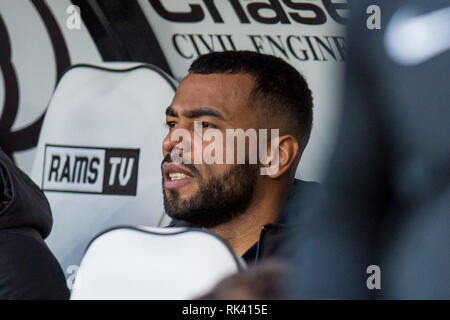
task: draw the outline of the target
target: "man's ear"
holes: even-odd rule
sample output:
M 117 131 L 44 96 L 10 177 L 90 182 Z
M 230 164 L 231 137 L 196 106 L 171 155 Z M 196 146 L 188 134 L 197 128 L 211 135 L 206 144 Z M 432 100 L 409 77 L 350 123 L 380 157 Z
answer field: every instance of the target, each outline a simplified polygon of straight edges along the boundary
M 271 162 L 266 165 L 262 166 L 266 168 L 271 168 L 266 171 L 268 172 L 267 176 L 273 179 L 279 178 L 281 176 L 291 169 L 292 166 L 295 165 L 297 156 L 299 152 L 300 147 L 299 143 L 295 137 L 291 135 L 285 135 L 279 137 L 278 150 L 278 159 L 276 156 L 272 158 Z M 273 150 L 270 150 L 270 154 L 274 156 Z M 273 162 L 278 161 L 278 170 L 277 168 L 277 164 Z M 272 148 L 277 146 L 271 146 Z

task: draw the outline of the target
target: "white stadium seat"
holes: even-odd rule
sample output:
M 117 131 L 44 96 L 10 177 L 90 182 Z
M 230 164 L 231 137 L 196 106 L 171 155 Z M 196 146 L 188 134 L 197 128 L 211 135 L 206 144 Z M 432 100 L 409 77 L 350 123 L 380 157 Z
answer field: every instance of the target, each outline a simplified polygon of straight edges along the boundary
M 243 270 L 245 266 L 243 260 L 234 253 L 221 238 L 209 232 L 199 229 L 175 228 L 148 228 L 120 227 L 101 234 L 90 244 L 80 266 L 71 295 L 71 300 L 122 299 L 194 299 L 207 292 L 225 277 Z
M 50 102 L 41 131 L 32 172 L 33 180 L 44 190 L 52 209 L 54 221 L 53 228 L 47 243 L 58 259 L 67 277 L 75 271 L 90 240 L 105 229 L 124 224 L 152 226 L 160 226 L 169 219 L 163 213 L 160 166 L 162 159 L 161 142 L 167 131 L 165 127 L 165 110 L 172 100 L 177 83 L 162 71 L 150 65 L 120 63 L 116 65 L 78 65 L 71 68 L 63 75 Z

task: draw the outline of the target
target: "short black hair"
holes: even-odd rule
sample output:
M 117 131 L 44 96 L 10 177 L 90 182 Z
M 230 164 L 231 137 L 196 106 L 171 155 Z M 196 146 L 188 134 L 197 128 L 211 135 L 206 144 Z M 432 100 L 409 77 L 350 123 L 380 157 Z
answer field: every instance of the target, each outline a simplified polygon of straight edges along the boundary
M 312 94 L 304 77 L 292 66 L 280 58 L 273 56 L 250 51 L 226 51 L 208 53 L 197 58 L 190 66 L 189 73 L 198 74 L 211 74 L 215 73 L 234 74 L 242 73 L 251 75 L 255 81 L 255 85 L 250 96 L 252 103 L 263 107 L 267 119 L 277 119 L 283 121 L 283 126 L 289 133 L 294 135 L 299 140 L 302 150 L 306 147 L 312 129 L 313 113 L 313 103 Z

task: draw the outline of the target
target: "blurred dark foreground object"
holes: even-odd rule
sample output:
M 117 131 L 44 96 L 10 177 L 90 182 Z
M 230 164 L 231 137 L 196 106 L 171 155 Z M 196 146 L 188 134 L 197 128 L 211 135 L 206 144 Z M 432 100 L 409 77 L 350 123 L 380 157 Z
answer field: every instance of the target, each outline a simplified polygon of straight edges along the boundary
M 5 299 L 68 299 L 69 293 L 63 273 L 57 261 L 46 245 L 44 239 L 50 232 L 52 224 L 52 216 L 48 202 L 41 190 L 21 171 L 16 167 L 4 152 L 0 150 L 0 300 Z
M 285 280 L 290 299 L 450 299 L 450 87 L 450 53 L 448 44 L 450 13 L 448 0 L 382 1 L 353 1 L 348 29 L 348 61 L 340 129 L 328 173 L 320 193 L 316 194 L 308 213 L 302 215 L 298 235 L 292 239 L 289 249 L 297 252 L 295 260 L 295 276 Z M 367 29 L 366 22 L 369 16 L 365 10 L 371 5 L 378 5 L 381 13 L 381 29 Z M 367 267 L 372 265 L 379 267 L 378 276 Z M 380 288 L 372 288 L 373 280 L 378 277 Z
M 276 260 L 268 260 L 238 274 L 236 274 L 226 278 L 217 284 L 215 288 L 205 295 L 199 298 L 201 300 L 276 300 L 284 298 L 281 289 L 282 280 L 290 271 L 289 266 L 283 262 Z

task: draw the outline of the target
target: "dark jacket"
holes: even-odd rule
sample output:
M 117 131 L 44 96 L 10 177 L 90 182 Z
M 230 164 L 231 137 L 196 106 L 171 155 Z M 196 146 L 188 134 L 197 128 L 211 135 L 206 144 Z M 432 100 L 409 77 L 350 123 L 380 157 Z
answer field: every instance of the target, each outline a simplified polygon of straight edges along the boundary
M 44 239 L 50 232 L 52 224 L 52 216 L 48 202 L 41 190 L 32 182 L 30 178 L 17 168 L 4 152 L 0 150 L 0 299 L 67 299 L 69 294 L 63 273 L 56 259 L 46 245 Z
M 341 121 L 336 136 L 336 144 L 330 158 L 328 172 L 324 178 L 320 194 L 316 195 L 300 226 L 299 234 L 291 241 L 297 252 L 295 275 L 285 280 L 293 299 L 450 299 L 450 146 L 449 119 L 450 50 L 442 50 L 430 39 L 440 39 L 437 31 L 446 29 L 442 25 L 448 25 L 448 17 L 442 15 L 448 8 L 448 0 L 425 1 L 419 0 L 397 1 L 360 0 L 352 2 L 348 26 L 347 59 Z M 367 8 L 374 5 L 381 9 L 381 30 L 366 29 Z M 368 290 L 369 265 L 380 266 L 381 290 Z M 404 57 L 421 57 L 425 59 L 415 64 L 405 63 Z M 385 39 L 394 39 L 399 47 L 394 50 Z M 425 54 L 422 48 L 427 48 L 432 55 Z M 425 34 L 423 40 L 418 39 L 417 34 Z
M 275 224 L 264 225 L 261 230 L 259 240 L 243 254 L 242 258 L 246 261 L 248 265 L 255 264 L 268 258 L 283 257 L 289 254 L 285 249 L 286 239 L 294 234 L 297 229 L 296 223 L 301 212 L 305 209 L 304 205 L 309 194 L 314 192 L 318 188 L 319 184 L 315 182 L 308 182 L 295 179 L 287 201 Z M 196 227 L 183 221 L 173 220 L 168 227 Z

